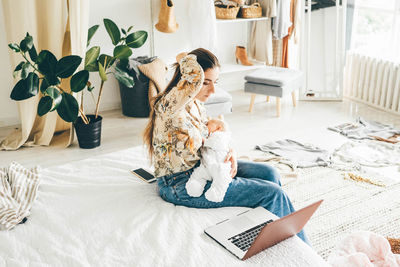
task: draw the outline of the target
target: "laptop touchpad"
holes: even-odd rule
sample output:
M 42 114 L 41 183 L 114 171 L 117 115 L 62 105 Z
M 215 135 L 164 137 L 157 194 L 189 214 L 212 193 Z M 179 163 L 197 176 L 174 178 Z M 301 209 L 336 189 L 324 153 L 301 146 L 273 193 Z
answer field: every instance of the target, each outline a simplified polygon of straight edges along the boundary
M 247 227 L 251 226 L 255 224 L 255 222 L 248 217 L 246 216 L 241 216 L 237 218 L 235 218 L 232 222 L 232 226 L 236 228 L 237 229 L 243 229 L 243 227 Z

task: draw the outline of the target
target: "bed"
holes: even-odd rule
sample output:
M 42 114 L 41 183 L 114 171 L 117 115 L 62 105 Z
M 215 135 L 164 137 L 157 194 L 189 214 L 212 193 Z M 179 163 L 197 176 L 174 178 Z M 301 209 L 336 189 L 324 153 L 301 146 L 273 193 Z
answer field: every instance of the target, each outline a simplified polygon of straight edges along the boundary
M 26 223 L 22 224 L 11 230 L 0 232 L 0 266 L 221 266 L 326 266 L 326 262 L 296 236 L 288 239 L 243 262 L 239 260 L 203 233 L 205 228 L 246 209 L 242 207 L 235 207 L 215 209 L 197 209 L 175 206 L 162 200 L 158 195 L 156 183 L 147 184 L 132 175 L 129 170 L 133 168 L 149 166 L 142 146 L 129 149 L 45 169 L 41 173 L 41 182 L 36 200 Z

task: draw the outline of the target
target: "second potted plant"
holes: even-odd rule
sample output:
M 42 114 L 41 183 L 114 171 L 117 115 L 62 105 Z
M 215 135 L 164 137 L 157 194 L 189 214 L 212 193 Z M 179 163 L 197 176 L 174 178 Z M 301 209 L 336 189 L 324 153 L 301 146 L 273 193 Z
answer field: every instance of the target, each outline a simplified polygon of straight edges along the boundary
M 138 31 L 130 33 L 133 27 L 131 25 L 127 30 L 120 28 L 110 19 L 104 19 L 103 22 L 109 36 L 114 46 L 113 55 L 101 54 L 99 46 L 93 46 L 86 52 L 85 61 L 85 70 L 98 73 L 101 81 L 98 95 L 96 100 L 92 91 L 94 88 L 90 82 L 87 85 L 87 91 L 90 93 L 96 104 L 95 110 L 95 114 L 91 115 L 87 115 L 83 112 L 74 124 L 80 146 L 84 148 L 92 148 L 100 145 L 101 135 L 101 126 L 102 118 L 99 114 L 99 110 L 104 84 L 108 79 L 107 75 L 112 73 L 119 83 L 129 87 L 134 87 L 134 79 L 124 70 L 118 67 L 115 63 L 120 61 L 127 60 L 132 54 L 132 48 L 137 48 L 142 46 L 146 40 L 148 35 L 146 31 Z M 100 25 L 94 25 L 89 29 L 87 46 L 89 46 L 91 39 Z M 83 94 L 82 92 L 81 106 L 83 111 Z

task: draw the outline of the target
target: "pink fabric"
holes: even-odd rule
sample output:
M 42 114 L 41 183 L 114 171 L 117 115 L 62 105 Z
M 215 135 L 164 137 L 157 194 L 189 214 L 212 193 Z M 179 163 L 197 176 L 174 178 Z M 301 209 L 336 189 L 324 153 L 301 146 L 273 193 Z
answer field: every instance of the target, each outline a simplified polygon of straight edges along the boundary
M 334 267 L 344 266 L 349 267 L 400 267 L 400 255 L 392 253 L 388 240 L 382 236 L 368 231 L 362 231 L 356 233 L 350 234 L 338 243 L 335 249 L 328 258 L 328 262 Z

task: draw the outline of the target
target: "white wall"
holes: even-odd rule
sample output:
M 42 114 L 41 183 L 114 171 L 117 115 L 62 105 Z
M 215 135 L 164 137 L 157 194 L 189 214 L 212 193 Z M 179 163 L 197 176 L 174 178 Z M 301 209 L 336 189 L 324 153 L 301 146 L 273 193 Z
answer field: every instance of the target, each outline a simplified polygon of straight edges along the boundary
M 103 18 L 108 18 L 114 21 L 118 26 L 126 29 L 132 25 L 134 26 L 132 31 L 144 30 L 150 33 L 151 26 L 150 5 L 149 1 L 137 0 L 115 0 L 111 1 L 103 0 L 90 0 L 90 10 L 89 27 L 99 23 L 100 26 L 90 43 L 90 47 L 97 45 L 101 47 L 100 53 L 112 55 L 113 53 L 113 45 L 103 23 Z M 118 84 L 113 75 L 108 75 L 108 79 L 104 85 L 100 106 L 100 110 L 109 110 L 119 108 L 121 107 L 119 89 Z M 150 40 L 148 39 L 144 45 L 140 48 L 133 50 L 133 57 L 139 56 L 150 55 Z M 94 111 L 95 105 L 90 95 L 86 94 L 84 102 L 86 110 L 89 113 Z M 90 79 L 95 85 L 94 95 L 97 96 L 100 84 L 100 78 L 96 72 L 91 73 Z
M 100 24 L 100 28 L 91 41 L 91 46 L 96 45 L 101 46 L 101 53 L 112 54 L 113 46 L 105 29 L 103 23 L 103 18 L 111 18 L 118 26 L 126 28 L 132 24 L 135 30 L 146 30 L 149 34 L 149 39 L 143 47 L 134 50 L 134 56 L 151 55 L 151 47 L 150 42 L 152 26 L 150 1 L 153 3 L 153 24 L 158 23 L 158 19 L 160 0 L 143 1 L 145 0 L 90 0 L 90 11 L 89 26 L 96 24 Z M 189 51 L 195 49 L 188 34 L 193 24 L 188 14 L 189 1 L 185 0 L 174 0 L 176 19 L 179 25 L 179 29 L 174 34 L 169 34 L 158 32 L 154 27 L 154 47 L 155 55 L 158 56 L 168 64 L 174 63 L 176 54 L 182 51 Z M 12 72 L 8 52 L 7 42 L 4 27 L 4 18 L 2 12 L 2 7 L 0 4 L 0 57 L 2 58 L 0 65 L 2 72 L 0 72 L 0 126 L 10 125 L 14 125 L 20 122 L 16 103 L 9 98 L 14 82 L 12 78 Z M 218 26 L 219 31 L 218 40 L 221 44 L 218 55 L 221 61 L 234 61 L 234 50 L 236 45 L 245 45 L 245 41 L 246 23 L 237 23 L 228 27 L 222 26 Z M 114 78 L 111 74 L 108 81 L 104 85 L 100 110 L 106 110 L 115 109 L 120 107 L 120 95 L 118 85 Z M 84 103 L 87 111 L 93 111 L 95 106 L 89 94 L 86 94 Z M 90 79 L 96 87 L 94 93 L 97 95 L 100 80 L 96 73 L 92 73 Z M 242 79 L 236 81 L 225 89 L 234 90 L 241 83 Z

